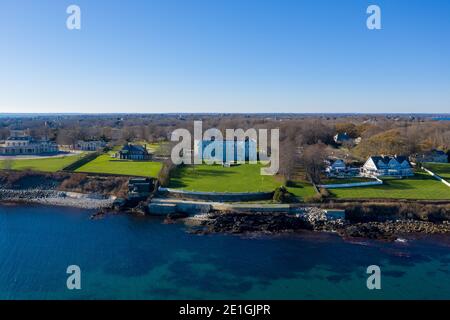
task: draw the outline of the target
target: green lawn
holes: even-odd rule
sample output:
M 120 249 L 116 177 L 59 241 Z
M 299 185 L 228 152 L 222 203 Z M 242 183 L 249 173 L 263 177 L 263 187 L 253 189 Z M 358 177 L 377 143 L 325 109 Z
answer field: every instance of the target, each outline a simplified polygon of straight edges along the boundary
M 423 166 L 428 169 L 450 182 L 450 163 L 424 163 Z
M 5 161 L 9 161 L 12 170 L 25 170 L 29 169 L 37 171 L 50 172 L 55 172 L 61 170 L 67 166 L 71 164 L 85 156 L 85 152 L 80 154 L 74 155 L 55 158 L 31 159 L 4 160 L 0 160 L 0 169 L 5 168 Z
M 109 154 L 104 154 L 99 156 L 95 159 L 77 169 L 76 172 L 97 173 L 101 173 L 123 175 L 137 176 L 148 177 L 156 177 L 161 169 L 162 165 L 160 162 L 148 161 L 144 161 L 122 160 L 111 158 Z
M 308 183 L 304 182 L 295 182 L 294 186 L 290 186 L 286 189 L 300 199 L 304 199 L 304 198 L 313 196 L 317 193 L 316 192 L 312 185 Z
M 360 187 L 339 189 L 333 189 L 329 190 L 333 196 L 338 198 L 357 199 L 383 198 L 390 199 L 410 199 L 437 200 L 450 199 L 450 188 L 446 186 L 432 177 L 425 173 L 417 173 L 414 177 L 403 179 L 388 179 L 384 180 L 384 184 L 379 186 Z
M 283 184 L 276 180 L 275 176 L 264 176 L 260 174 L 261 164 L 245 164 L 229 167 L 224 167 L 220 165 L 209 165 L 204 164 L 200 165 L 178 167 L 173 173 L 169 187 L 172 188 L 194 191 L 221 192 L 259 192 L 272 191 Z

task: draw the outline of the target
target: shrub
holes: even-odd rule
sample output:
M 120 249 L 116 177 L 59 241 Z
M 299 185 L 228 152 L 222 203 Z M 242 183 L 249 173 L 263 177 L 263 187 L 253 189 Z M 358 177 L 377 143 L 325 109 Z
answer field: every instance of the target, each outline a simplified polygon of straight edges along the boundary
M 77 174 L 73 174 L 67 179 L 66 179 L 61 183 L 60 188 L 65 189 L 78 189 L 86 182 L 87 176 L 88 175 L 83 174 L 75 173 Z
M 275 189 L 273 197 L 273 201 L 281 203 L 291 203 L 296 202 L 296 197 L 291 193 L 287 190 L 285 186 L 281 186 L 281 187 Z
M 304 198 L 304 201 L 308 203 L 321 203 L 324 201 L 324 197 L 319 193 L 317 193 L 312 196 L 308 196 Z
M 327 189 L 323 188 L 320 191 L 320 195 L 324 198 L 328 198 L 330 197 L 330 193 Z
M 124 177 L 112 177 L 90 176 L 80 173 L 76 173 L 71 175 L 62 182 L 59 187 L 60 190 L 77 192 L 84 193 L 94 193 L 98 194 L 111 195 L 122 196 L 127 194 L 128 190 L 128 178 Z

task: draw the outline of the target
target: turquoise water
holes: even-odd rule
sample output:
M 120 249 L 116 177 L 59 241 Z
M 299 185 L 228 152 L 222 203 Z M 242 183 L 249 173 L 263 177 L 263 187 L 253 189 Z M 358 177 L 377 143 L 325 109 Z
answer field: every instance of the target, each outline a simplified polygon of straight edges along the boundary
M 334 235 L 306 233 L 295 236 L 258 237 L 251 238 L 223 235 L 200 236 L 188 234 L 182 224 L 163 224 L 159 218 L 138 218 L 125 215 L 117 215 L 98 220 L 89 220 L 91 211 L 65 208 L 38 206 L 0 206 L 0 299 L 7 299 L 346 299 L 367 298 L 371 299 L 450 298 L 450 237 L 445 236 L 410 239 L 405 243 L 388 243 L 369 241 L 347 242 Z M 381 266 L 382 275 L 382 291 L 369 291 L 366 287 L 366 267 L 373 264 Z M 66 288 L 66 267 L 74 264 L 81 267 L 81 291 L 71 291 Z

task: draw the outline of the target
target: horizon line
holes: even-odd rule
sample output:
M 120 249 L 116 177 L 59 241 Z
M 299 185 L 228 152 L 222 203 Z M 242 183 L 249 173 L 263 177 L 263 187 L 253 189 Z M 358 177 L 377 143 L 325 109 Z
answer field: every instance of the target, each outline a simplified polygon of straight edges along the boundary
M 165 112 L 167 113 L 161 112 L 83 112 L 79 113 L 73 112 L 0 112 L 0 115 L 212 115 L 216 114 L 237 115 L 312 115 L 431 115 L 450 115 L 450 113 L 434 112 L 423 113 L 417 112 L 412 113 L 404 112 L 372 112 L 368 113 L 362 112 L 285 112 L 279 111 L 281 112 Z

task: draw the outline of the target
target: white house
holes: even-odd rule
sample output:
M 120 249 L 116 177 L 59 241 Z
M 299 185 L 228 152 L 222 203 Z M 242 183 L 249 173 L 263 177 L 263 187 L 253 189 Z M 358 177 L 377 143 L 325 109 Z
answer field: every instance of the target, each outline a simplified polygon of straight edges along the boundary
M 9 137 L 8 137 L 3 144 L 0 144 L 0 154 L 13 156 L 18 155 L 37 155 L 42 154 L 57 153 L 59 150 L 57 144 L 51 141 L 47 140 L 36 140 L 31 137 L 21 130 L 12 130 Z
M 328 177 L 353 177 L 359 175 L 360 171 L 360 169 L 349 166 L 348 167 L 344 161 L 345 160 L 338 159 L 333 161 L 329 161 L 329 165 L 326 167 L 325 171 Z
M 97 151 L 102 149 L 106 146 L 106 142 L 101 140 L 94 140 L 86 141 L 80 140 L 75 144 L 75 148 L 73 148 L 77 150 L 90 151 Z
M 413 176 L 414 172 L 412 167 L 407 157 L 403 156 L 371 156 L 366 162 L 362 168 L 363 175 L 368 176 L 391 176 L 404 177 Z
M 257 160 L 257 144 L 255 140 L 251 139 L 247 139 L 243 141 L 237 140 L 196 140 L 194 144 L 194 155 L 197 156 L 206 161 L 213 161 L 219 163 L 231 163 L 243 161 Z M 231 154 L 227 154 L 228 151 Z
M 345 142 L 350 142 L 352 140 L 348 135 L 347 133 L 339 133 L 334 136 L 334 141 L 339 144 L 341 144 Z
M 340 172 L 345 171 L 347 167 L 344 161 L 340 159 L 337 159 L 337 160 L 330 162 L 331 163 L 327 166 L 326 171 L 331 173 L 332 172 L 336 172 L 336 173 Z

